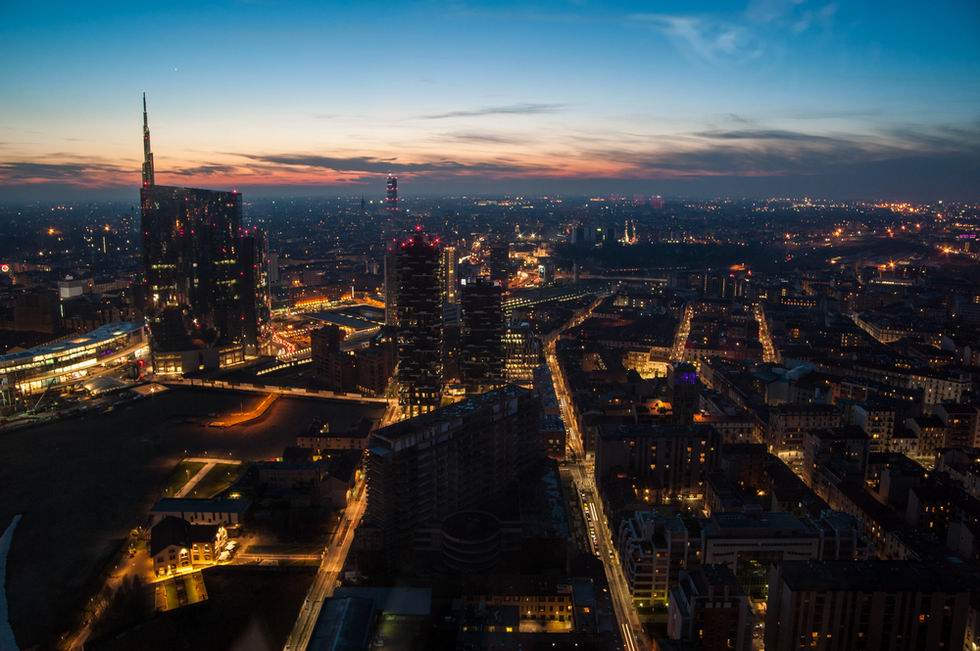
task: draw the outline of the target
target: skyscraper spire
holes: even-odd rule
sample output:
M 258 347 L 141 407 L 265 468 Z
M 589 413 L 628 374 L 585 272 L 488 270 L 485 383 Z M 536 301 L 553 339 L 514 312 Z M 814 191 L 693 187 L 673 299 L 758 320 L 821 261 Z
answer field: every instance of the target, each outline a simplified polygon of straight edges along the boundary
M 151 149 L 150 136 L 147 113 L 145 91 L 143 94 L 143 121 L 144 161 L 142 167 L 142 183 L 144 187 L 155 185 L 153 155 Z

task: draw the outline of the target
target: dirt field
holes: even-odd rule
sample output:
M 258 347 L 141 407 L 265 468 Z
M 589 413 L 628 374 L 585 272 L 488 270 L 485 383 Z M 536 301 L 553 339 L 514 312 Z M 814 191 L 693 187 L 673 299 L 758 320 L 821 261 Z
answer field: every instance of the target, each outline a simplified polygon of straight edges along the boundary
M 7 593 L 11 624 L 21 649 L 53 641 L 62 633 L 91 581 L 131 528 L 144 522 L 147 512 L 166 485 L 175 464 L 183 457 L 206 454 L 228 456 L 249 460 L 276 457 L 316 415 L 327 420 L 335 431 L 351 426 L 364 417 L 379 417 L 383 406 L 288 398 L 278 400 L 261 420 L 242 426 L 220 429 L 202 425 L 209 417 L 243 409 L 261 398 L 257 395 L 195 390 L 174 390 L 124 406 L 109 414 L 59 422 L 50 425 L 0 435 L 0 529 L 16 514 L 23 514 L 8 559 Z

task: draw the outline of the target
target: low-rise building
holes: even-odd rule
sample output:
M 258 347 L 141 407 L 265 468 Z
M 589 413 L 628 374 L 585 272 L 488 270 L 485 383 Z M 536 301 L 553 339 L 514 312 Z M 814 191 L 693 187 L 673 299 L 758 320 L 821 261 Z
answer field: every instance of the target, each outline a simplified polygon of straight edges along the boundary
M 165 516 L 151 528 L 149 552 L 153 562 L 154 571 L 157 576 L 164 576 L 177 573 L 183 570 L 214 564 L 227 538 L 225 527 L 214 524 L 207 525 L 193 524 L 179 517 Z
M 157 522 L 167 517 L 175 517 L 186 521 L 191 524 L 221 525 L 227 527 L 241 526 L 252 503 L 246 499 L 235 499 L 215 498 L 211 499 L 197 498 L 161 498 L 150 511 L 153 520 Z

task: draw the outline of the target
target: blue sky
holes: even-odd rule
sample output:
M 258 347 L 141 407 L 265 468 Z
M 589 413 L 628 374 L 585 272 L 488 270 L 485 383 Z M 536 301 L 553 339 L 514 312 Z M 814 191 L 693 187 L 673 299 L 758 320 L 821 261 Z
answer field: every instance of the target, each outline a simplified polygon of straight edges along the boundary
M 844 2 L 800 0 L 752 0 L 748 2 L 298 3 L 256 1 L 203 3 L 6 3 L 0 10 L 0 198 L 127 196 L 136 192 L 141 151 L 140 92 L 147 91 L 159 181 L 273 193 L 304 194 L 323 189 L 360 193 L 374 190 L 388 171 L 403 176 L 402 186 L 422 193 L 455 192 L 649 191 L 665 194 L 754 196 L 783 194 L 898 199 L 977 198 L 980 164 L 980 2 Z

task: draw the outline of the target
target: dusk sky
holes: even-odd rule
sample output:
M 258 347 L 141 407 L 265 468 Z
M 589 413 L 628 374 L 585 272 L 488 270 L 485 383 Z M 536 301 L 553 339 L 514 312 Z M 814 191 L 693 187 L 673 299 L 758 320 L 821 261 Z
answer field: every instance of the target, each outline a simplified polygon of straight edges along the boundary
M 881 199 L 980 199 L 980 2 L 853 2 L 814 0 L 484 3 L 242 2 L 5 2 L 0 10 L 0 199 L 136 198 L 142 149 L 141 93 L 146 91 L 158 183 L 240 189 L 255 195 L 324 193 L 381 194 L 386 173 L 399 174 L 404 194 L 596 192 L 641 192 L 678 196 L 802 196 Z

